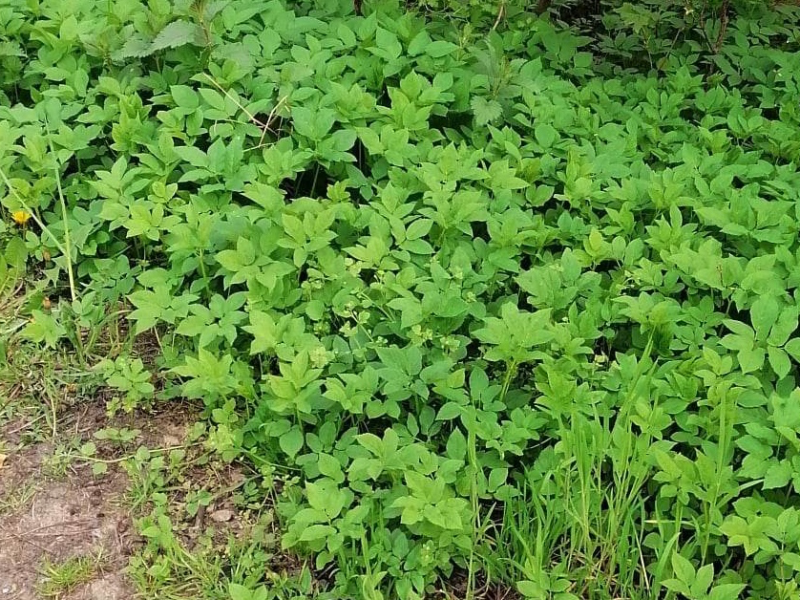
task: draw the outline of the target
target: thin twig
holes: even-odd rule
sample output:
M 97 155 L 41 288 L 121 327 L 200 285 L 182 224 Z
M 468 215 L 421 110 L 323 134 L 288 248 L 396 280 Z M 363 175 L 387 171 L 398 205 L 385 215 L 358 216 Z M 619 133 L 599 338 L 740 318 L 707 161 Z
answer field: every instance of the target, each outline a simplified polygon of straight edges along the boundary
M 45 415 L 41 415 L 31 421 L 24 423 L 20 426 L 10 431 L 6 432 L 6 435 L 12 435 L 24 430 L 30 427 L 42 419 Z
M 212 77 L 206 73 L 202 73 L 206 78 L 229 99 L 236 104 L 239 109 L 246 113 L 252 122 L 262 128 L 266 125 L 262 122 L 239 102 L 238 99 L 231 94 Z
M 254 149 L 262 147 L 265 136 L 268 131 L 274 134 L 276 133 L 271 127 L 272 123 L 276 117 L 276 113 L 280 108 L 288 99 L 288 95 L 279 99 L 277 103 L 270 112 L 265 123 L 264 123 L 240 103 L 238 99 L 231 94 L 207 73 L 204 73 L 205 77 L 240 109 L 247 115 L 250 120 L 262 130 L 262 134 L 258 144 Z
M 64 457 L 76 460 L 83 460 L 88 462 L 92 462 L 108 464 L 114 464 L 124 462 L 135 458 L 137 454 L 132 454 L 117 458 L 111 459 L 106 459 L 78 454 L 65 454 Z M 202 445 L 202 442 L 195 442 L 195 443 L 171 446 L 153 449 L 148 449 L 148 453 L 161 453 L 190 448 Z
M 498 12 L 494 23 L 490 31 L 495 31 L 499 25 L 504 16 L 505 12 L 505 1 L 500 3 Z
M 268 130 L 275 135 L 277 133 L 270 128 L 274 119 L 277 111 L 281 106 L 288 98 L 288 95 L 279 99 L 277 104 L 273 108 L 270 112 L 267 119 L 267 123 L 264 125 L 258 147 L 262 147 L 264 139 Z
M 53 394 L 47 394 L 49 398 L 50 402 L 50 406 L 52 414 L 52 439 L 55 443 L 57 436 L 57 411 L 55 399 Z
M 0 541 L 5 541 L 11 537 L 20 536 L 25 536 L 48 529 L 61 526 L 80 525 L 84 525 L 91 522 L 91 519 L 80 519 L 78 520 L 66 521 L 44 525 L 22 532 L 11 534 L 10 535 L 0 539 Z
M 59 537 L 64 537 L 82 535 L 92 531 L 92 527 L 87 529 L 82 529 L 75 531 L 40 532 L 34 533 L 11 534 L 11 537 L 22 539 L 23 537 L 27 539 L 32 537 L 36 538 Z
M 729 21 L 729 0 L 723 0 L 721 7 L 721 18 L 720 29 L 716 40 L 712 48 L 714 54 L 718 54 L 724 40 Z
M 51 551 L 37 543 L 29 539 L 24 538 L 16 535 L 12 535 L 9 539 L 14 538 L 18 539 L 21 543 L 26 543 L 35 547 L 40 550 L 44 554 L 50 554 Z M 29 572 L 35 572 L 30 569 L 25 569 Z

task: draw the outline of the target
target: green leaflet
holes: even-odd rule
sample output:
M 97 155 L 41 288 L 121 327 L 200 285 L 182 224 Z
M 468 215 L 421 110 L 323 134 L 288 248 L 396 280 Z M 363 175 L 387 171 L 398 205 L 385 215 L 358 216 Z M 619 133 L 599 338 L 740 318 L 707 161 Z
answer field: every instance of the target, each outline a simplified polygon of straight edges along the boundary
M 430 0 L 419 13 L 391 2 L 365 2 L 360 17 L 348 1 L 176 2 L 77 3 L 70 18 L 54 0 L 34 4 L 13 0 L 0 18 L 1 295 L 18 285 L 26 265 L 38 265 L 40 294 L 12 326 L 26 343 L 81 353 L 111 393 L 110 410 L 131 410 L 182 396 L 204 404 L 208 431 L 202 442 L 224 460 L 243 460 L 260 473 L 248 496 L 275 503 L 281 551 L 299 555 L 326 576 L 303 588 L 329 598 L 423 598 L 449 586 L 464 571 L 472 594 L 486 577 L 528 598 L 795 598 L 800 580 L 800 390 L 800 243 L 799 21 L 794 7 L 730 6 L 722 27 L 721 4 L 607 3 L 602 18 L 572 19 L 554 2 L 552 18 L 537 18 L 524 3 Z M 156 359 L 103 355 L 103 335 L 112 311 L 123 311 L 131 334 L 160 348 Z M 273 598 L 263 571 L 243 565 L 216 591 L 237 600 Z M 173 541 L 170 520 L 156 513 L 143 520 L 148 547 L 156 556 Z M 67 266 L 74 266 L 76 298 L 71 300 Z

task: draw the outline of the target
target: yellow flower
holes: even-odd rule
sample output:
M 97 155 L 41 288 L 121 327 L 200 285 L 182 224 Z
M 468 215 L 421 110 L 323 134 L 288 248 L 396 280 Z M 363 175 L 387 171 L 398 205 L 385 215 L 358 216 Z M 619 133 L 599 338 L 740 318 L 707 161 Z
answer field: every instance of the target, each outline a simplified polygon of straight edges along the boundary
M 30 219 L 32 215 L 26 211 L 22 210 L 18 210 L 13 212 L 12 213 L 12 217 L 15 223 L 20 226 L 25 226 Z

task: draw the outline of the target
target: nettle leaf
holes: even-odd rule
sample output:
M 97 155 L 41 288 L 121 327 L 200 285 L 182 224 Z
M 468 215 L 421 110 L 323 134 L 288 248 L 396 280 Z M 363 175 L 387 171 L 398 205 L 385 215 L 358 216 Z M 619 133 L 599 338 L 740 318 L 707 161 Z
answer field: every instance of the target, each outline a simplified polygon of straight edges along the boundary
M 791 480 L 794 474 L 793 467 L 789 461 L 782 461 L 772 465 L 768 470 L 764 478 L 763 489 L 769 489 L 782 488 L 787 486 Z
M 467 446 L 467 442 L 465 437 L 459 429 L 455 429 L 448 439 L 446 448 L 448 457 L 460 460 L 466 460 Z
M 477 125 L 484 125 L 495 122 L 501 118 L 503 114 L 503 109 L 499 102 L 493 99 L 488 100 L 481 96 L 476 96 L 471 100 L 471 105 Z
M 785 377 L 791 371 L 791 362 L 787 353 L 782 349 L 770 346 L 767 349 L 768 360 L 770 365 L 779 378 Z
M 183 85 L 174 85 L 170 87 L 170 93 L 178 106 L 187 111 L 192 112 L 199 107 L 199 100 L 196 92 L 191 87 Z
M 375 52 L 389 59 L 398 59 L 402 53 L 402 46 L 395 34 L 378 26 L 376 34 L 376 44 L 377 48 L 380 52 Z
M 5 57 L 24 57 L 25 53 L 22 48 L 18 43 L 10 41 L 4 41 L 0 43 L 0 58 Z
M 139 35 L 134 35 L 127 38 L 123 46 L 113 53 L 112 56 L 115 61 L 123 61 L 129 58 L 142 58 L 148 56 L 153 53 L 152 46 L 152 40 L 147 39 Z
M 226 112 L 226 102 L 224 97 L 221 93 L 214 89 L 206 88 L 200 88 L 198 91 L 206 104 L 212 108 L 222 112 Z
M 155 37 L 150 45 L 149 52 L 154 53 L 166 49 L 179 47 L 188 44 L 192 44 L 200 46 L 205 45 L 204 33 L 202 27 L 196 24 L 183 20 L 178 20 L 170 23 L 163 28 Z
M 340 484 L 344 482 L 345 477 L 343 472 L 341 463 L 334 457 L 328 454 L 320 453 L 318 456 L 318 467 L 321 474 L 326 477 Z
M 268 593 L 266 587 L 262 586 L 255 589 L 251 589 L 243 585 L 231 583 L 228 588 L 228 593 L 230 596 L 230 600 L 267 600 L 267 595 Z
M 748 522 L 737 515 L 726 519 L 720 528 L 721 532 L 728 537 L 728 545 L 733 546 L 743 546 L 747 555 L 751 555 L 760 550 L 774 552 L 778 549 L 774 541 L 769 537 L 769 533 L 774 529 L 774 519 L 764 516 L 757 517 Z
M 673 569 L 678 580 L 687 584 L 691 584 L 694 583 L 696 572 L 695 568 L 689 560 L 677 553 L 674 553 L 672 559 L 672 563 Z
M 742 592 L 746 589 L 747 585 L 745 584 L 721 584 L 713 587 L 707 596 L 708 600 L 738 600 L 741 596 Z
M 23 330 L 23 335 L 28 339 L 37 343 L 43 343 L 49 347 L 55 347 L 59 340 L 66 336 L 66 330 L 60 322 L 51 314 L 38 310 L 34 310 L 28 323 Z
M 413 57 L 422 54 L 428 48 L 432 41 L 430 35 L 427 30 L 423 29 L 410 41 L 408 48 L 408 54 Z
M 767 343 L 773 346 L 781 346 L 785 344 L 793 333 L 798 330 L 798 307 L 794 305 L 783 305 L 775 322 L 771 328 L 767 339 Z
M 173 148 L 173 152 L 180 158 L 191 165 L 198 168 L 208 168 L 210 163 L 209 156 L 204 152 L 198 148 L 191 146 L 178 146 Z

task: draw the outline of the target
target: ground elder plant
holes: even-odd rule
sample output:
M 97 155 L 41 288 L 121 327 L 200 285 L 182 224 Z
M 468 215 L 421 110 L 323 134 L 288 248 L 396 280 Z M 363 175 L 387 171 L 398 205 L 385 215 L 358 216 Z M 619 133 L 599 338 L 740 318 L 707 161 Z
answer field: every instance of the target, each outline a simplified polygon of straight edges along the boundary
M 800 599 L 800 334 L 798 330 L 800 271 L 800 15 L 795 8 L 756 6 L 731 15 L 711 46 L 672 24 L 668 44 L 623 26 L 639 12 L 629 6 L 592 37 L 530 12 L 482 28 L 386 2 L 365 2 L 358 16 L 349 0 L 190 2 L 5 1 L 0 7 L 0 167 L 2 175 L 0 290 L 13 290 L 26 262 L 42 293 L 32 297 L 21 334 L 33 344 L 72 348 L 106 381 L 117 410 L 185 397 L 204 403 L 211 446 L 227 460 L 242 460 L 258 469 L 280 519 L 282 549 L 309 562 L 320 598 L 432 598 L 444 588 L 473 599 L 498 584 L 526 598 L 687 598 L 691 600 Z M 98 360 L 109 323 L 159 349 L 155 360 L 125 354 Z M 255 570 L 219 597 L 265 598 L 274 592 Z M 152 552 L 174 552 L 168 518 L 155 513 L 148 520 Z M 152 579 L 170 576 L 164 560 L 147 572 Z

